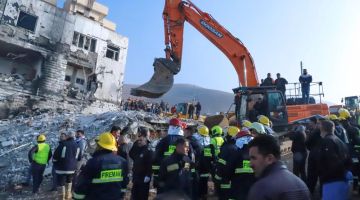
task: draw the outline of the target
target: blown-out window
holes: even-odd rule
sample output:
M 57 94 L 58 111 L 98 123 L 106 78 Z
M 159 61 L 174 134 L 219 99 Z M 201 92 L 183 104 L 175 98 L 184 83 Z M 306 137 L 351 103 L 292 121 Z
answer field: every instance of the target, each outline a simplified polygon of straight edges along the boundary
M 23 11 L 20 11 L 17 23 L 17 26 L 28 30 L 34 32 L 35 32 L 35 30 L 38 18 L 37 16 L 29 14 Z
M 111 46 L 113 45 L 108 45 L 107 48 L 106 57 L 114 60 L 118 61 L 119 59 L 120 48 L 119 47 Z
M 76 32 L 74 32 L 73 37 L 72 45 L 73 43 L 73 45 L 91 52 L 95 52 L 96 50 L 96 48 L 97 40 L 95 39 L 80 33 Z

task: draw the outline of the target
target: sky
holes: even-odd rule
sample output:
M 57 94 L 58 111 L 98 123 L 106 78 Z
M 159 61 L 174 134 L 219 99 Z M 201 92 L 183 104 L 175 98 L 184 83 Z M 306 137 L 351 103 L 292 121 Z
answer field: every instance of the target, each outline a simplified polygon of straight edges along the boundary
M 291 83 L 297 82 L 300 74 L 300 60 L 313 77 L 313 81 L 322 82 L 325 95 L 323 99 L 328 102 L 339 103 L 342 97 L 356 95 L 360 95 L 360 88 L 357 81 L 360 77 L 360 11 L 360 0 L 303 0 L 299 1 L 277 0 L 268 1 L 260 0 L 247 1 L 243 0 L 192 0 L 193 3 L 203 11 L 208 13 L 235 36 L 241 40 L 250 52 L 254 60 L 259 79 L 265 78 L 267 73 L 272 73 L 273 78 L 278 72 Z M 150 80 L 153 73 L 153 60 L 157 57 L 164 57 L 164 36 L 162 14 L 165 0 L 96 0 L 110 8 L 108 18 L 116 23 L 118 33 L 129 38 L 129 43 L 124 82 L 130 84 L 142 84 Z M 181 72 L 175 76 L 175 83 L 185 83 L 211 89 L 215 89 L 230 92 L 239 85 L 236 73 L 232 65 L 225 55 L 192 26 L 186 22 L 184 34 L 184 45 Z M 314 88 L 312 93 L 319 89 Z

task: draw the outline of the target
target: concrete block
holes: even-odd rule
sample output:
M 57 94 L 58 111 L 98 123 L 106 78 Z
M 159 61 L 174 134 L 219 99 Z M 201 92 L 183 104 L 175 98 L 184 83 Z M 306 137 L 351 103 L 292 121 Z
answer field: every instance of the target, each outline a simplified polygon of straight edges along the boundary
M 14 145 L 14 141 L 12 140 L 7 141 L 1 142 L 1 145 L 4 147 L 10 146 Z

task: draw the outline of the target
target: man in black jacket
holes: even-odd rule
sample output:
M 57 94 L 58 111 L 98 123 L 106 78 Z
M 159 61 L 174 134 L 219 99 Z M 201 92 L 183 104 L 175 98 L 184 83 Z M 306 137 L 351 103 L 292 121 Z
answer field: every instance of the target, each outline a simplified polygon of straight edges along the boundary
M 175 146 L 176 148 L 174 153 L 169 157 L 164 159 L 160 166 L 159 177 L 159 185 L 162 189 L 161 191 L 167 192 L 172 191 L 178 191 L 185 194 L 189 197 L 192 197 L 193 176 L 193 172 L 195 168 L 194 164 L 188 156 L 189 151 L 190 147 L 189 141 L 183 138 L 176 139 Z
M 251 188 L 248 196 L 248 200 L 277 200 L 281 199 L 288 200 L 310 200 L 310 193 L 305 183 L 299 178 L 290 172 L 280 160 L 280 146 L 275 138 L 269 135 L 259 135 L 252 140 L 249 144 L 250 165 L 254 171 L 255 176 L 259 179 L 257 181 Z
M 334 133 L 335 127 L 333 122 L 329 120 L 321 121 L 320 128 L 322 139 L 319 154 L 318 167 L 319 171 L 320 179 L 323 184 L 322 190 L 323 200 L 339 199 L 347 196 L 348 192 L 348 185 L 345 179 L 345 175 L 350 162 L 350 157 L 346 146 Z
M 87 163 L 81 172 L 79 178 L 78 183 L 76 186 L 73 197 L 77 200 L 83 199 L 90 200 L 119 200 L 123 199 L 126 189 L 128 182 L 128 167 L 127 163 L 125 159 L 115 154 L 117 150 L 116 141 L 111 133 L 107 132 L 108 133 L 102 133 L 99 137 L 96 150 L 92 157 Z
M 134 161 L 132 172 L 133 170 L 133 180 L 132 178 L 133 185 L 131 193 L 131 199 L 136 200 L 147 200 L 149 195 L 149 189 L 152 171 L 152 161 L 153 153 L 151 149 L 149 139 L 148 141 L 149 135 L 149 129 L 145 127 L 140 127 L 139 129 L 138 138 L 133 145 L 129 153 L 130 158 Z
M 53 161 L 56 166 L 56 173 L 58 177 L 58 187 L 59 185 L 58 192 L 61 198 L 65 197 L 67 199 L 71 199 L 72 182 L 74 174 L 76 169 L 77 163 L 81 158 L 80 152 L 80 148 L 74 139 L 75 137 L 75 131 L 70 131 L 67 136 L 67 140 L 59 144 L 54 153 Z

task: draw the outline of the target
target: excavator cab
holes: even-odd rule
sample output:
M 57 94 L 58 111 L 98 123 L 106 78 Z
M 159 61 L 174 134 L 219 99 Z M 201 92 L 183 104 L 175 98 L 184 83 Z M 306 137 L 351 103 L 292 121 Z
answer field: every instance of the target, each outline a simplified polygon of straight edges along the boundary
M 287 130 L 288 122 L 288 116 L 284 96 L 281 91 L 276 90 L 272 87 L 239 87 L 234 89 L 233 89 L 235 96 L 235 111 L 238 122 L 240 122 L 245 119 L 249 120 L 253 122 L 257 121 L 257 117 L 260 115 L 264 115 L 268 117 L 272 122 L 274 131 L 278 132 L 282 132 Z

